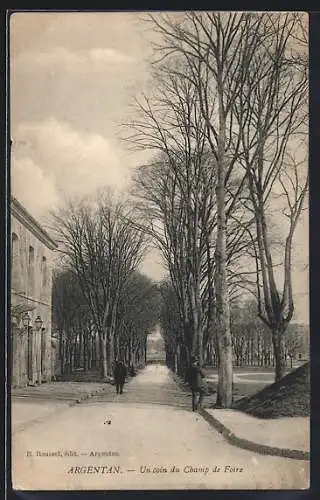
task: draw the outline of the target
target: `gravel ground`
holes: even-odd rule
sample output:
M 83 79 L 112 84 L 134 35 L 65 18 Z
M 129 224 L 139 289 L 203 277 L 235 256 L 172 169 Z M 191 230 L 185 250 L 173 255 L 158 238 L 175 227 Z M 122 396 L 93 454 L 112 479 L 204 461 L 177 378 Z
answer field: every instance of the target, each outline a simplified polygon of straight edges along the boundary
M 165 366 L 150 365 L 125 387 L 125 393 L 118 396 L 109 391 L 66 410 L 42 423 L 35 424 L 14 436 L 12 452 L 14 489 L 64 489 L 68 490 L 79 489 L 222 489 L 297 489 L 308 487 L 309 462 L 275 457 L 263 456 L 232 446 L 199 415 L 190 411 L 190 398 L 177 385 Z

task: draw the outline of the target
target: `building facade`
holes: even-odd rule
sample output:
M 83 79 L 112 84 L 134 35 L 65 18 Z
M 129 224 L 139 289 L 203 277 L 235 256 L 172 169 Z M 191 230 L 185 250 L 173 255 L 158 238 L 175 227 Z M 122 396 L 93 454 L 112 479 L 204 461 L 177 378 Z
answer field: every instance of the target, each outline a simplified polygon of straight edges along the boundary
M 21 387 L 51 381 L 52 377 L 52 368 L 51 353 L 52 349 L 51 332 L 51 322 L 52 308 L 51 304 L 52 290 L 52 273 L 53 253 L 57 249 L 57 245 L 49 235 L 27 211 L 19 201 L 12 197 L 11 202 L 11 349 L 12 362 L 11 381 L 13 387 Z

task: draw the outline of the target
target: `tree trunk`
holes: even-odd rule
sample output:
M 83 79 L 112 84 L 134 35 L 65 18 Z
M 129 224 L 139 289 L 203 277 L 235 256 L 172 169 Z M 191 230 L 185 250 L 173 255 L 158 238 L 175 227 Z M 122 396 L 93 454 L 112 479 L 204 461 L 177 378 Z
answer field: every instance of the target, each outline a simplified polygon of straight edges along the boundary
M 111 336 L 107 341 L 107 371 L 108 375 L 112 376 L 112 368 L 114 357 L 114 338 Z
M 274 351 L 275 369 L 275 382 L 279 381 L 284 376 L 285 372 L 285 366 L 284 345 L 283 332 L 280 330 L 274 330 L 272 333 L 272 339 Z
M 195 314 L 194 315 L 195 333 L 197 341 L 197 352 L 200 365 L 201 367 L 203 364 L 204 359 L 203 352 L 203 332 L 201 322 L 201 313 L 200 308 L 198 304 L 196 304 Z
M 232 402 L 232 343 L 230 327 L 230 319 L 229 300 L 227 284 L 227 230 L 225 188 L 227 166 L 226 149 L 226 121 L 223 98 L 224 93 L 223 82 L 223 75 L 220 73 L 217 78 L 218 99 L 219 129 L 217 144 L 218 161 L 217 162 L 217 182 L 215 192 L 216 196 L 217 218 L 217 235 L 215 253 L 215 261 L 216 265 L 214 277 L 214 285 L 216 300 L 216 324 L 218 343 L 219 369 L 218 370 L 219 375 L 217 397 L 220 406 L 227 408 L 231 406 Z
M 75 341 L 73 341 L 70 346 L 70 368 L 71 374 L 74 370 L 75 366 L 75 354 L 76 346 Z
M 224 181 L 223 174 L 216 189 L 217 199 L 218 227 L 217 230 L 216 255 L 215 289 L 216 293 L 216 323 L 218 343 L 219 361 L 219 376 L 217 398 L 217 403 L 221 406 L 227 408 L 232 404 L 232 342 L 230 328 L 230 320 L 229 301 L 226 276 L 226 225 L 225 204 Z
M 103 379 L 107 378 L 108 374 L 107 355 L 107 339 L 105 334 L 101 332 L 99 332 L 99 337 L 100 357 L 100 366 L 101 376 Z
M 89 342 L 87 330 L 83 335 L 83 368 L 84 372 L 87 372 L 89 368 Z
M 115 358 L 115 337 L 116 319 L 116 315 L 115 310 L 113 310 L 111 316 L 111 321 L 107 328 L 107 365 L 108 375 L 112 376 L 113 367 L 113 363 Z
M 190 291 L 190 297 L 191 305 L 190 303 L 192 318 L 192 327 L 188 322 L 186 328 L 188 339 L 191 332 L 192 346 L 192 354 L 197 357 L 201 366 L 203 365 L 203 334 L 201 322 L 201 313 L 200 292 L 199 287 L 196 282 L 194 285 L 194 289 Z
M 128 347 L 128 358 L 129 366 L 133 365 L 132 364 L 132 340 L 131 335 L 130 335 Z
M 71 370 L 71 362 L 70 364 L 71 353 L 70 355 L 71 350 L 70 339 L 67 340 L 66 351 L 66 357 L 65 361 L 66 365 L 66 373 L 69 374 L 70 374 Z
M 114 356 L 115 360 L 117 358 L 122 360 L 122 353 L 120 347 L 120 337 L 119 332 L 116 336 L 115 334 L 115 343 L 114 341 L 115 347 Z
M 146 366 L 147 363 L 147 336 L 146 334 L 144 341 L 144 362 Z
M 90 353 L 91 351 L 90 360 L 91 358 L 90 364 L 90 368 L 92 368 L 97 369 L 98 365 L 97 364 L 97 344 L 96 337 L 97 335 L 95 331 L 92 335 L 91 342 L 91 346 Z
M 79 368 L 83 368 L 84 363 L 83 358 L 83 337 L 84 335 L 82 330 L 79 334 L 79 347 L 78 352 L 77 367 Z
M 181 353 L 183 356 L 184 357 L 182 367 L 183 365 L 183 376 L 185 381 L 188 381 L 189 377 L 189 369 L 191 365 L 192 349 L 191 347 L 185 346 Z
M 228 340 L 225 338 L 223 344 L 219 339 L 219 355 L 218 376 L 217 399 L 217 405 L 220 407 L 227 408 L 231 406 L 233 397 L 232 390 L 233 373 L 232 366 L 232 350 L 230 349 L 230 345 L 227 344 Z
M 62 376 L 65 372 L 65 341 L 63 333 L 63 331 L 59 331 L 59 353 L 60 365 L 60 369 Z

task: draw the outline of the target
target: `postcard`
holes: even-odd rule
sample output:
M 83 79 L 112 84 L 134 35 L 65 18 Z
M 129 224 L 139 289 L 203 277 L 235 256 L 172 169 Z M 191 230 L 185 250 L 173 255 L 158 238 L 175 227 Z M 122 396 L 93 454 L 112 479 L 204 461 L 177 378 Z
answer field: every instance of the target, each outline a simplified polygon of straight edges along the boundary
M 28 10 L 8 14 L 10 96 L 9 101 L 10 172 L 11 304 L 10 352 L 12 485 L 15 490 L 273 490 L 308 489 L 310 482 L 310 412 L 308 228 L 308 15 L 302 12 L 181 11 L 139 12 Z

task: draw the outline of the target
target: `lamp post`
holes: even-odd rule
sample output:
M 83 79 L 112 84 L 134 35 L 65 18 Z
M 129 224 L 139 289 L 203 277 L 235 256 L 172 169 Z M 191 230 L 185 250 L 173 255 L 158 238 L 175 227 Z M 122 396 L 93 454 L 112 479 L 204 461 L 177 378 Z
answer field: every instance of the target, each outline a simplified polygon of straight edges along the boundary
M 35 320 L 34 322 L 37 335 L 35 339 L 34 338 L 35 352 L 35 364 L 36 368 L 37 380 L 36 380 L 40 385 L 42 381 L 41 370 L 41 361 L 42 341 L 42 337 L 41 337 L 43 321 L 40 316 L 41 315 L 38 315 Z
M 39 315 L 36 318 L 34 323 L 35 323 L 36 330 L 38 333 L 41 329 L 43 322 L 43 321 Z
M 31 320 L 31 318 L 28 312 L 25 312 L 22 317 L 22 321 L 26 335 L 25 334 L 25 339 L 22 347 L 25 353 L 27 350 L 27 374 L 28 382 L 29 384 L 32 379 L 32 339 L 29 333 L 29 328 Z
M 30 324 L 31 318 L 28 312 L 27 312 L 23 315 L 22 319 L 23 325 L 26 328 L 28 328 L 29 324 Z

